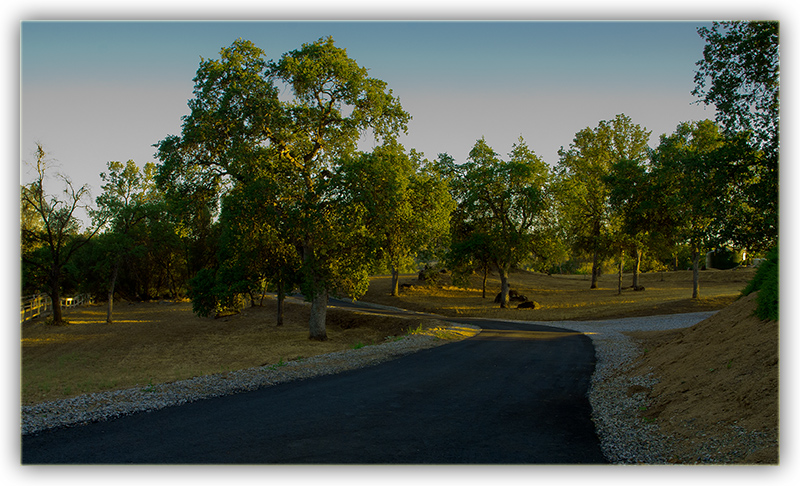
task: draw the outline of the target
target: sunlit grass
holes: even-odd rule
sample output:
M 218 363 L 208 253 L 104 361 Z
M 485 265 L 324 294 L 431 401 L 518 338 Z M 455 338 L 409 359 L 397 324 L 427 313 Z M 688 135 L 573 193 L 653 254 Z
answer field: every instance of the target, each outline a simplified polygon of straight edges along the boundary
M 480 277 L 474 276 L 465 290 L 452 285 L 447 275 L 439 275 L 439 282 L 431 286 L 412 275 L 401 276 L 401 283 L 410 284 L 412 288 L 402 289 L 399 297 L 390 297 L 387 279 L 375 279 L 363 300 L 452 317 L 464 316 L 529 320 L 591 320 L 616 317 L 702 311 L 721 308 L 731 303 L 754 274 L 754 269 L 738 269 L 726 271 L 709 270 L 701 273 L 700 282 L 701 299 L 691 299 L 692 285 L 692 273 L 688 271 L 640 274 L 640 284 L 647 290 L 635 292 L 627 288 L 618 294 L 618 275 L 601 275 L 597 289 L 590 289 L 590 277 L 585 275 L 548 275 L 525 272 L 511 272 L 511 288 L 537 303 L 538 309 L 516 309 L 517 302 L 512 302 L 509 309 L 500 309 L 494 299 L 500 288 L 499 278 L 494 274 L 488 279 L 486 298 L 481 298 Z M 632 274 L 623 274 L 623 286 L 631 286 Z
M 219 319 L 196 317 L 191 310 L 191 303 L 116 304 L 113 324 L 105 323 L 106 309 L 103 305 L 66 309 L 65 316 L 71 325 L 60 327 L 46 326 L 42 318 L 22 325 L 22 402 L 31 403 L 106 390 L 148 385 L 257 366 L 269 366 L 301 356 L 307 357 L 351 349 L 357 344 L 370 345 L 401 338 L 414 328 L 442 339 L 460 339 L 469 336 L 473 329 L 451 329 L 435 319 L 403 319 L 381 311 L 355 313 L 342 309 L 330 308 L 328 315 L 328 342 L 308 341 L 308 304 L 287 303 L 285 326 L 275 326 L 275 300 L 266 299 L 264 308 L 248 309 L 241 314 Z M 599 289 L 591 290 L 586 276 L 551 276 L 518 272 L 512 274 L 511 287 L 539 304 L 537 309 L 501 309 L 493 302 L 501 284 L 495 275 L 489 279 L 486 298 L 482 298 L 479 279 L 473 279 L 465 290 L 454 286 L 445 275 L 440 285 L 428 286 L 418 281 L 415 275 L 404 275 L 400 281 L 414 286 L 397 297 L 389 296 L 390 277 L 375 277 L 364 301 L 447 316 L 461 316 L 529 321 L 586 320 L 720 309 L 731 303 L 755 272 L 749 270 L 713 271 L 701 273 L 701 299 L 691 299 L 691 271 L 642 275 L 643 292 L 626 291 L 617 296 L 615 274 L 601 277 Z M 521 339 L 544 339 L 546 335 L 524 334 Z M 629 284 L 630 276 L 626 274 L 624 284 Z
M 267 299 L 263 308 L 249 308 L 240 314 L 218 319 L 197 317 L 192 313 L 191 303 L 115 305 L 115 323 L 107 324 L 104 305 L 65 309 L 65 316 L 71 325 L 55 327 L 46 325 L 42 318 L 22 325 L 21 347 L 22 353 L 22 401 L 26 404 L 115 389 L 147 386 L 232 370 L 271 365 L 296 358 L 352 349 L 355 344 L 370 345 L 386 342 L 387 338 L 405 336 L 410 328 L 422 321 L 424 329 L 439 326 L 441 322 L 417 318 L 404 319 L 382 312 L 353 312 L 331 307 L 328 312 L 328 341 L 320 342 L 308 340 L 309 305 L 297 302 L 287 302 L 284 327 L 275 326 L 275 301 Z M 458 339 L 458 332 L 447 334 L 439 332 L 441 339 Z
M 442 325 L 433 327 L 423 328 L 421 325 L 419 328 L 411 330 L 409 334 L 416 335 L 421 335 L 432 336 L 440 339 L 447 340 L 465 339 L 477 335 L 480 331 L 471 327 L 457 326 Z
M 509 330 L 498 330 L 492 329 L 490 330 L 483 330 L 477 338 L 485 340 L 552 340 L 571 336 L 582 335 L 580 332 L 566 332 L 544 331 L 531 331 Z

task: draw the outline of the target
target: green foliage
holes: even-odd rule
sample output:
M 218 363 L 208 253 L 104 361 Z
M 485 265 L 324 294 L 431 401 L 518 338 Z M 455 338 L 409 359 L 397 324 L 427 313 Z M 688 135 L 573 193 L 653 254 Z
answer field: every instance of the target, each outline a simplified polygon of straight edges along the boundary
M 477 141 L 470 153 L 469 160 L 461 169 L 460 177 L 455 181 L 459 204 L 456 225 L 462 232 L 454 242 L 453 249 L 463 248 L 468 254 L 481 260 L 485 257 L 494 264 L 501 266 L 514 265 L 529 254 L 535 247 L 537 231 L 544 227 L 544 212 L 547 206 L 546 186 L 550 176 L 548 167 L 527 146 L 521 138 L 512 148 L 509 161 L 503 161 L 483 139 Z
M 202 317 L 207 317 L 216 314 L 220 308 L 217 297 L 215 293 L 216 279 L 216 272 L 212 269 L 202 269 L 190 280 L 187 294 L 192 301 L 193 312 Z
M 282 357 L 280 359 L 279 357 L 279 362 L 273 365 L 266 367 L 271 370 L 276 370 L 279 368 L 284 367 L 288 365 L 288 362 L 285 362 Z
M 736 150 L 739 154 L 728 158 L 727 186 L 736 189 L 735 200 L 737 208 L 724 217 L 730 230 L 727 236 L 732 239 L 739 238 L 739 246 L 765 250 L 777 244 L 778 230 L 778 179 L 780 107 L 779 24 L 773 21 L 714 22 L 711 28 L 704 27 L 697 30 L 706 43 L 695 77 L 696 86 L 692 93 L 701 98 L 702 103 L 716 106 L 716 119 L 730 140 L 739 139 Z
M 780 103 L 779 98 L 780 81 L 779 56 L 779 23 L 772 21 L 732 21 L 728 22 L 713 22 L 712 28 L 702 27 L 697 31 L 706 42 L 702 59 L 697 64 L 699 68 L 695 75 L 696 86 L 692 93 L 702 98 L 706 105 L 713 104 L 717 109 L 717 121 L 730 132 L 755 132 L 763 146 L 773 145 L 777 148 Z
M 642 194 L 630 191 L 642 175 L 642 166 L 650 155 L 648 144 L 650 133 L 623 114 L 619 114 L 612 120 L 601 121 L 596 128 L 587 127 L 576 134 L 568 149 L 560 148 L 559 161 L 554 189 L 559 210 L 560 223 L 574 251 L 592 254 L 593 268 L 592 288 L 596 287 L 597 272 L 604 258 L 617 254 L 626 235 L 642 235 L 645 230 L 640 224 L 642 220 L 637 209 Z
M 407 335 L 415 335 L 422 334 L 425 332 L 421 323 L 415 328 L 411 327 L 409 327 L 407 331 Z
M 102 226 L 102 231 L 76 253 L 74 260 L 79 282 L 79 290 L 94 295 L 98 301 L 105 300 L 112 291 L 129 299 L 146 299 L 162 296 L 178 297 L 183 294 L 188 277 L 186 242 L 178 234 L 178 228 L 163 193 L 154 184 L 155 165 L 146 163 L 141 169 L 132 161 L 124 163 L 113 161 L 108 163 L 108 171 L 101 174 L 101 179 L 105 182 L 102 193 L 96 200 L 97 208 L 90 212 L 96 224 Z
M 21 250 L 23 277 L 28 280 L 22 283 L 29 288 L 43 288 L 53 300 L 53 322 L 57 325 L 62 323 L 61 297 L 66 275 L 76 273 L 69 265 L 79 250 L 87 244 L 99 230 L 99 226 L 89 232 L 80 232 L 80 223 L 74 215 L 76 210 L 85 206 L 85 199 L 88 195 L 88 187 L 84 185 L 76 189 L 69 178 L 60 175 L 64 188 L 61 196 L 47 194 L 45 187 L 48 165 L 47 155 L 41 144 L 37 144 L 36 155 L 36 180 L 21 187 L 20 204 L 21 215 L 20 224 Z
M 741 252 L 732 251 L 726 248 L 719 248 L 712 252 L 710 256 L 711 264 L 711 268 L 725 270 L 733 268 L 737 266 L 741 263 Z
M 767 319 L 777 321 L 779 317 L 779 265 L 778 260 L 779 256 L 778 247 L 774 247 L 767 255 L 766 258 L 760 265 L 756 274 L 742 292 L 745 295 L 758 291 L 756 315 L 762 319 Z
M 414 150 L 407 156 L 402 146 L 394 141 L 389 141 L 371 151 L 342 162 L 337 183 L 347 196 L 350 205 L 364 206 L 365 214 L 364 224 L 372 242 L 377 266 L 391 269 L 395 284 L 400 270 L 412 266 L 421 257 L 432 257 L 443 247 L 449 234 L 449 217 L 454 205 L 445 182 L 430 167 L 430 163 Z
M 264 279 L 292 284 L 299 278 L 304 295 L 313 302 L 310 325 L 315 338 L 324 339 L 324 313 L 319 309 L 329 292 L 336 290 L 355 297 L 364 294 L 377 251 L 365 209 L 367 201 L 359 201 L 343 183 L 343 167 L 353 159 L 359 139 L 369 131 L 382 143 L 387 143 L 405 129 L 410 118 L 383 81 L 368 77 L 368 73 L 329 38 L 306 44 L 274 61 L 264 60 L 264 52 L 249 41 L 240 39 L 221 51 L 219 59 L 202 60 L 195 79 L 194 97 L 189 103 L 191 113 L 184 121 L 181 136 L 169 136 L 157 144 L 160 163 L 156 180 L 178 210 L 188 236 L 198 241 L 212 234 L 214 218 L 221 202 L 219 252 L 213 252 L 216 262 L 206 252 L 195 258 L 194 270 L 217 268 L 214 286 L 208 274 L 193 284 L 193 293 L 200 297 L 216 291 L 222 301 Z M 199 307 L 209 313 L 211 298 Z M 288 97 L 279 97 L 280 92 L 292 94 Z
M 716 183 L 720 175 L 720 168 L 714 155 L 715 151 L 724 145 L 724 140 L 716 125 L 708 119 L 700 122 L 680 123 L 672 135 L 662 135 L 659 146 L 652 155 L 653 175 L 656 191 L 661 194 L 661 202 L 664 206 L 658 210 L 665 216 L 659 223 L 671 229 L 677 241 L 690 241 L 700 250 L 719 242 L 714 238 L 716 217 L 714 203 L 719 187 Z

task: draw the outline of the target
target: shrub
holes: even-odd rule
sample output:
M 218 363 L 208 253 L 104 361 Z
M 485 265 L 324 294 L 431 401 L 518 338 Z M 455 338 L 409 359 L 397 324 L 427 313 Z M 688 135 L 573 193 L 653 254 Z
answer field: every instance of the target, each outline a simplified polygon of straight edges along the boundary
M 189 281 L 188 295 L 191 300 L 194 313 L 202 317 L 207 317 L 217 312 L 219 309 L 217 298 L 214 292 L 214 288 L 216 281 L 216 272 L 211 269 L 201 269 L 194 278 Z
M 777 321 L 779 316 L 779 290 L 778 249 L 776 246 L 768 253 L 766 258 L 760 265 L 756 274 L 742 292 L 745 296 L 753 292 L 758 291 L 757 306 L 755 313 L 759 318 Z

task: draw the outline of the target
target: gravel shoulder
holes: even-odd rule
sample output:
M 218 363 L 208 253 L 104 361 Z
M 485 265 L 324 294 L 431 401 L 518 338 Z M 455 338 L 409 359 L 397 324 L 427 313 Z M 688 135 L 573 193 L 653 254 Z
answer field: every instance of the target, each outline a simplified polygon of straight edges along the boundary
M 670 442 L 655 423 L 647 423 L 640 418 L 639 412 L 646 404 L 645 393 L 631 393 L 632 390 L 650 390 L 657 381 L 653 376 L 635 376 L 630 373 L 636 360 L 644 351 L 636 342 L 624 333 L 635 331 L 664 331 L 690 327 L 712 316 L 717 312 L 699 312 L 693 313 L 592 321 L 530 322 L 539 325 L 549 325 L 585 333 L 591 338 L 595 347 L 597 361 L 589 393 L 589 399 L 592 406 L 592 414 L 603 453 L 610 462 L 616 464 L 667 464 L 672 455 Z

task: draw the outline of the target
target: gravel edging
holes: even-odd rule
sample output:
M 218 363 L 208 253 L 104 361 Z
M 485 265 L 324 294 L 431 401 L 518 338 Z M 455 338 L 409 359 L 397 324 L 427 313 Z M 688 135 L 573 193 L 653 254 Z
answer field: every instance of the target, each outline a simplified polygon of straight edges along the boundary
M 595 424 L 602 451 L 607 460 L 613 464 L 668 464 L 672 448 L 669 437 L 664 436 L 656 424 L 644 422 L 639 415 L 640 407 L 646 406 L 646 392 L 628 393 L 633 389 L 651 389 L 658 381 L 653 375 L 641 376 L 630 376 L 629 372 L 633 366 L 635 359 L 642 355 L 643 349 L 623 333 L 631 331 L 660 331 L 690 327 L 713 315 L 716 311 L 592 321 L 530 322 L 539 325 L 547 325 L 585 333 L 592 339 L 596 354 L 596 363 L 588 395 L 592 410 L 592 419 Z
M 287 382 L 321 376 L 374 365 L 422 350 L 446 344 L 450 341 L 427 335 L 409 335 L 393 341 L 265 366 L 203 376 L 167 383 L 83 395 L 21 407 L 21 435 L 31 434 L 54 428 L 75 426 L 112 419 L 139 412 L 147 412 L 209 398 L 229 395 Z M 459 325 L 458 327 L 480 331 L 477 326 Z

